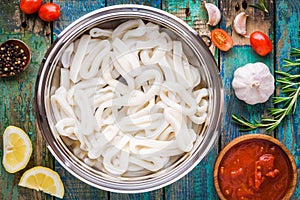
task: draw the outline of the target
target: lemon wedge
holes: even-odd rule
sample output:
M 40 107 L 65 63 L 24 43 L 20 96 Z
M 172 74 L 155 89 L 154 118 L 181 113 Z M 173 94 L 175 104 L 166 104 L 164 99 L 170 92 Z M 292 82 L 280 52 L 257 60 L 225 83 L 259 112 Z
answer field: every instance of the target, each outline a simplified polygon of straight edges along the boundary
M 63 198 L 64 194 L 64 187 L 60 177 L 58 173 L 49 168 L 40 166 L 38 166 L 30 169 L 25 172 L 22 176 L 18 185 L 24 187 L 37 190 L 38 191 L 42 191 L 51 195 L 61 198 Z
M 29 161 L 30 157 L 32 153 L 32 144 L 30 139 L 28 136 L 22 129 L 15 126 L 8 126 L 5 130 L 3 136 L 3 159 L 2 161 L 3 165 L 7 172 L 12 173 L 14 173 L 24 168 L 25 168 Z

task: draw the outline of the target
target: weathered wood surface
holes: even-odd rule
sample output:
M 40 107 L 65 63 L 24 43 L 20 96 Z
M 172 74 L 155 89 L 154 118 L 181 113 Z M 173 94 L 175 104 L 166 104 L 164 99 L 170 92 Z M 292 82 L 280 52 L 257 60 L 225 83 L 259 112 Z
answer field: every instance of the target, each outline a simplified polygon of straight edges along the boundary
M 262 114 L 266 114 L 266 108 L 272 106 L 270 101 L 264 104 L 253 106 L 249 106 L 235 98 L 231 85 L 234 70 L 247 63 L 261 61 L 267 64 L 273 72 L 282 68 L 284 58 L 288 58 L 290 49 L 300 45 L 297 37 L 299 26 L 300 4 L 299 0 L 267 1 L 270 15 L 266 16 L 260 11 L 247 6 L 252 0 L 207 1 L 218 3 L 222 13 L 222 20 L 219 26 L 231 35 L 235 42 L 233 49 L 225 53 L 215 51 L 215 57 L 219 66 L 225 92 L 225 103 L 223 124 L 221 130 L 220 141 L 197 167 L 187 175 L 173 184 L 156 191 L 140 194 L 121 194 L 111 193 L 94 188 L 78 180 L 61 167 L 53 158 L 47 150 L 34 122 L 33 105 L 34 86 L 37 72 L 41 61 L 52 40 L 69 24 L 90 11 L 110 5 L 126 3 L 136 3 L 153 6 L 167 11 L 182 19 L 199 32 L 200 35 L 209 33 L 212 28 L 206 25 L 207 15 L 202 1 L 198 0 L 189 1 L 169 0 L 162 1 L 158 0 L 115 1 L 95 0 L 90 1 L 82 0 L 53 0 L 60 5 L 62 13 L 59 20 L 50 25 L 41 21 L 36 14 L 27 16 L 20 11 L 18 6 L 19 0 L 1 0 L 0 5 L 0 43 L 9 38 L 19 38 L 23 40 L 29 45 L 33 55 L 30 66 L 25 72 L 11 79 L 0 79 L 0 86 L 1 90 L 0 97 L 0 136 L 7 125 L 16 125 L 28 132 L 34 146 L 33 156 L 25 169 L 15 174 L 8 174 L 1 164 L 0 169 L 1 178 L 0 183 L 0 199 L 47 199 L 52 197 L 41 193 L 17 186 L 20 177 L 25 170 L 37 165 L 50 166 L 60 174 L 65 186 L 65 199 L 218 199 L 213 184 L 213 166 L 218 153 L 228 142 L 240 135 L 249 133 L 240 133 L 237 126 L 231 123 L 231 114 L 242 115 L 251 119 L 259 119 Z M 268 33 L 273 43 L 274 49 L 272 53 L 264 58 L 255 54 L 249 44 L 249 39 L 240 37 L 233 32 L 232 23 L 234 16 L 241 11 L 245 11 L 249 15 L 247 29 L 249 34 L 256 29 Z M 300 149 L 299 106 L 295 115 L 291 117 L 272 134 L 285 144 L 290 150 L 294 156 L 298 167 L 298 174 L 300 174 Z M 299 177 L 298 184 L 292 199 L 299 199 L 300 195 Z M 0 137 L 0 155 L 2 160 L 2 137 Z
M 9 125 L 13 125 L 21 127 L 28 133 L 31 140 L 34 145 L 33 154 L 26 169 L 38 165 L 53 167 L 52 157 L 48 152 L 40 134 L 37 134 L 36 127 L 34 121 L 33 104 L 35 81 L 38 69 L 42 59 L 47 49 L 51 43 L 50 33 L 51 33 L 50 27 L 38 19 L 36 15 L 26 16 L 19 10 L 19 1 L 0 1 L 0 43 L 10 38 L 16 38 L 21 39 L 29 45 L 32 54 L 32 58 L 30 66 L 25 72 L 11 79 L 0 79 L 0 132 L 2 137 L 4 129 Z M 45 199 L 50 197 L 39 192 L 37 192 L 16 186 L 17 185 L 22 174 L 25 170 L 12 174 L 7 173 L 1 164 L 0 169 L 1 178 L 0 183 L 0 199 L 28 199 L 29 197 L 33 199 Z M 0 136 L 0 147 L 1 163 L 2 161 L 2 138 Z
M 294 47 L 300 48 L 299 39 L 297 38 L 300 22 L 300 4 L 299 0 L 284 0 L 286 1 L 275 0 L 276 8 L 275 12 L 277 13 L 275 21 L 276 21 L 275 35 L 276 35 L 275 41 L 276 47 L 275 57 L 274 61 L 276 70 L 280 70 L 287 71 L 282 67 L 284 63 L 283 60 L 285 58 L 289 58 L 289 51 Z M 287 118 L 285 122 L 281 124 L 275 133 L 277 138 L 284 143 L 291 152 L 295 159 L 298 171 L 298 177 L 296 189 L 291 199 L 300 199 L 300 120 L 300 104 L 298 100 L 297 110 L 296 109 L 295 114 Z M 300 68 L 294 72 L 300 74 Z

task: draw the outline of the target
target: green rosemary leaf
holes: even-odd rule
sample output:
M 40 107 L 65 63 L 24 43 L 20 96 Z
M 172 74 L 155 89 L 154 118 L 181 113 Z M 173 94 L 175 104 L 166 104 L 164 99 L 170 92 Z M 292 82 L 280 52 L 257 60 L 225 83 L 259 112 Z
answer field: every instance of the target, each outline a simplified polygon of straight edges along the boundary
M 270 114 L 273 115 L 281 114 L 281 113 L 285 112 L 285 109 L 279 108 L 273 108 L 271 109 L 270 110 Z
M 295 62 L 289 59 L 284 59 L 283 61 L 286 63 L 282 66 L 285 67 L 295 67 L 300 66 L 300 62 Z
M 264 8 L 262 7 L 258 4 L 254 5 L 256 4 L 248 4 L 248 6 L 258 9 L 264 11 Z
M 253 7 L 258 9 L 268 14 L 269 12 L 267 8 L 266 7 L 266 1 L 265 0 L 261 0 L 259 3 L 255 4 L 249 4 L 250 7 Z
M 292 110 L 292 114 L 294 114 L 296 110 L 297 106 L 296 102 L 294 105 L 293 103 Z
M 289 77 L 286 77 L 290 80 L 292 80 L 300 78 L 300 74 L 293 75 L 291 74 L 290 73 Z M 299 84 L 299 82 L 295 83 L 298 84 Z
M 292 86 L 293 84 L 294 83 L 288 80 L 289 79 L 282 78 L 278 78 L 277 81 L 278 83 L 282 83 L 287 85 L 285 86 Z
M 286 101 L 290 99 L 292 97 L 273 97 L 273 104 L 278 104 Z
M 262 118 L 261 122 L 264 123 L 268 122 L 269 123 L 274 123 L 277 121 L 275 119 L 269 118 Z
M 293 88 L 294 88 L 294 84 L 288 84 L 286 85 L 281 88 L 283 92 L 284 91 L 288 89 Z M 285 91 L 285 93 L 286 93 L 286 92 Z
M 282 77 L 278 78 L 277 79 L 276 81 L 278 82 L 278 80 L 284 79 L 290 80 L 291 81 L 295 79 L 300 78 L 300 74 L 293 74 L 286 72 L 280 71 L 276 71 L 274 72 Z
M 257 127 L 256 125 L 250 122 L 244 118 L 243 119 L 238 117 L 239 116 L 233 115 L 232 116 L 232 120 L 236 123 L 242 126 L 243 128 L 239 130 L 243 131 L 241 130 L 246 131 L 250 131 L 256 129 Z
M 294 48 L 293 47 L 290 53 L 290 55 L 294 57 L 299 56 L 300 56 L 300 49 Z
M 272 132 L 279 124 L 280 123 L 275 123 L 270 126 L 266 128 L 267 133 L 268 132 Z
M 280 75 L 284 77 L 288 77 L 291 75 L 289 73 L 282 71 L 275 71 L 275 73 Z
M 287 89 L 282 89 L 282 92 L 285 94 L 289 94 L 289 96 L 291 96 L 298 90 L 295 88 L 285 88 Z

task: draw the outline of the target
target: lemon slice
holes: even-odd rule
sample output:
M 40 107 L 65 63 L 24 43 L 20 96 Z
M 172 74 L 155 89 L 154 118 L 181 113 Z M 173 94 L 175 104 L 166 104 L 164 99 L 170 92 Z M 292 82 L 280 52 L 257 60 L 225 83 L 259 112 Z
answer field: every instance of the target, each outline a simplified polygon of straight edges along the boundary
M 3 165 L 7 172 L 12 173 L 14 173 L 26 167 L 32 153 L 32 144 L 29 137 L 28 136 L 23 130 L 17 127 L 13 126 L 8 126 L 5 130 L 3 136 L 3 159 L 2 161 Z
M 25 172 L 22 176 L 18 185 L 24 187 L 37 190 L 38 191 L 40 190 L 51 195 L 61 198 L 63 198 L 64 194 L 64 187 L 62 182 L 58 173 L 49 168 L 40 166 L 38 166 L 30 169 Z

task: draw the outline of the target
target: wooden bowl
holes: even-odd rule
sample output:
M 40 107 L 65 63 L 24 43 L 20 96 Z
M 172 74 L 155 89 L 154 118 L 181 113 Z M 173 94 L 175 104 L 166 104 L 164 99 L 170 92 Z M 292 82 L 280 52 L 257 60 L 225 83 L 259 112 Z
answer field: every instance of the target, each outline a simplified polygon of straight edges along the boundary
M 262 134 L 248 134 L 237 138 L 230 142 L 220 153 L 215 163 L 214 170 L 214 183 L 217 193 L 221 200 L 234 199 L 243 196 L 251 199 L 251 195 L 262 195 L 261 198 L 270 199 L 270 195 L 281 196 L 277 199 L 288 199 L 291 197 L 296 186 L 297 178 L 297 168 L 293 157 L 287 148 L 278 140 L 270 136 Z M 288 180 L 286 184 L 279 181 L 281 180 Z M 284 191 L 277 195 L 273 192 Z M 285 168 L 288 173 L 283 172 Z M 273 168 L 271 164 L 273 159 Z M 281 187 L 281 191 L 278 187 Z
M 16 39 L 9 39 L 1 44 L 0 47 L 0 76 L 1 78 L 10 77 L 15 75 L 25 70 L 28 66 L 30 62 L 31 56 L 30 51 L 28 47 L 23 41 Z

